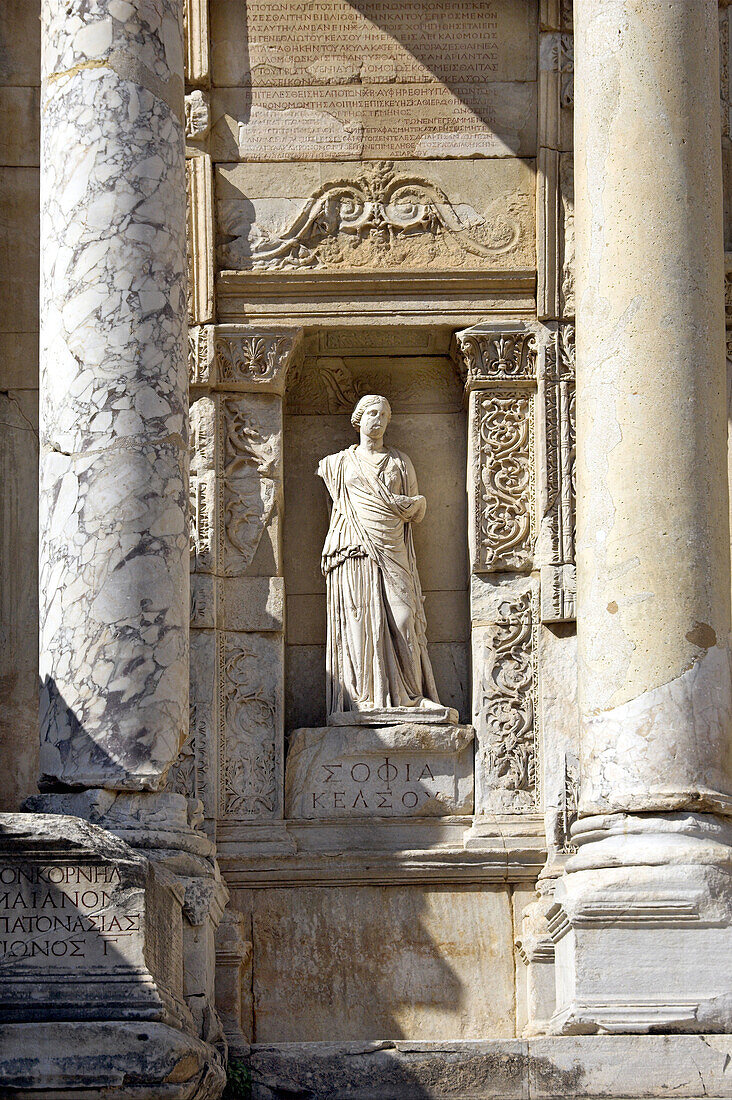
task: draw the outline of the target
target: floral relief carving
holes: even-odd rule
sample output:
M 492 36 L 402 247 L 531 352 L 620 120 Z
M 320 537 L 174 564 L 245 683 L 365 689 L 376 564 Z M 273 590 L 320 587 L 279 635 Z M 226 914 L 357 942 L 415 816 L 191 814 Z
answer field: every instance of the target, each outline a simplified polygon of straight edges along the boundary
M 534 537 L 533 504 L 533 396 L 529 393 L 513 390 L 492 390 L 476 393 L 472 399 L 476 402 L 474 454 L 477 461 L 475 499 L 475 569 L 483 572 L 520 571 L 531 568 Z
M 291 386 L 288 390 L 288 408 L 295 412 L 319 412 L 331 414 L 350 412 L 361 395 L 356 386 L 351 372 L 342 359 L 337 357 L 324 357 L 319 359 L 306 358 L 293 373 Z
M 531 592 L 503 601 L 499 608 L 500 619 L 486 636 L 484 652 L 484 670 L 479 699 L 480 746 L 481 770 L 490 808 L 497 812 L 521 812 L 533 808 L 537 801 L 537 764 L 535 718 L 535 656 L 533 611 Z
M 526 331 L 501 333 L 490 333 L 477 330 L 465 330 L 457 335 L 457 340 L 462 356 L 467 384 L 494 380 L 533 380 L 536 375 L 536 338 L 534 333 Z
M 221 638 L 219 680 L 221 721 L 220 754 L 221 787 L 220 794 L 220 811 L 223 816 L 237 818 L 274 814 L 277 808 L 278 753 L 277 748 L 278 705 L 272 670 L 279 667 L 276 654 L 268 652 L 276 643 L 265 642 L 258 636 L 226 634 Z
M 385 161 L 366 167 L 356 179 L 343 178 L 325 183 L 307 200 L 299 214 L 280 235 L 266 235 L 252 245 L 250 261 L 252 268 L 272 271 L 316 267 L 417 266 L 466 264 L 468 259 L 479 266 L 490 266 L 498 255 L 514 251 L 525 234 L 526 196 L 503 196 L 496 200 L 482 216 L 473 210 L 457 209 L 440 187 L 423 178 L 399 172 L 392 162 Z
M 215 342 L 215 352 L 219 377 L 222 382 L 240 382 L 248 380 L 259 382 L 273 381 L 280 370 L 285 368 L 293 346 L 293 337 L 269 334 L 253 335 L 216 335 Z

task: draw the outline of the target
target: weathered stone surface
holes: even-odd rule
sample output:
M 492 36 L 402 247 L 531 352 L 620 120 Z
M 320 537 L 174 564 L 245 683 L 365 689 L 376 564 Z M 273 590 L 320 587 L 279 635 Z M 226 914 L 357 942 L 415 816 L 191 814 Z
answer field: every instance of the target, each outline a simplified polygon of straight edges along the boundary
M 349 725 L 297 730 L 291 735 L 286 772 L 286 817 L 293 818 L 438 816 L 470 814 L 473 803 L 472 756 L 473 727 L 410 724 L 405 716 L 403 725 L 384 727 Z
M 514 959 L 504 946 L 511 938 L 511 906 L 507 888 L 440 885 L 427 887 L 414 883 L 386 887 L 354 886 L 335 888 L 305 886 L 244 892 L 234 896 L 232 904 L 246 914 L 251 913 L 253 950 L 254 1034 L 259 1042 L 283 1042 L 418 1037 L 439 1040 L 513 1034 Z
M 217 216 L 220 264 L 223 268 L 260 271 L 264 274 L 310 270 L 428 269 L 489 270 L 531 266 L 534 255 L 534 175 L 526 163 L 516 159 L 495 159 L 459 164 L 426 160 L 392 162 L 301 165 L 298 173 L 292 165 L 283 180 L 277 180 L 258 163 L 226 164 L 217 168 Z
M 732 1090 L 726 1070 L 732 1051 L 729 1037 L 643 1037 L 600 1036 L 569 1039 L 506 1040 L 487 1042 L 453 1042 L 297 1043 L 285 1046 L 254 1044 L 249 1062 L 254 1078 L 253 1100 L 281 1100 L 302 1090 L 315 1100 L 343 1100 L 353 1097 L 363 1100 L 461 1100 L 468 1096 L 480 1100 L 526 1100 L 531 1095 L 547 1100 L 555 1098 L 645 1100 L 672 1095 L 690 1099 L 702 1096 L 728 1097 Z
M 288 0 L 273 10 L 266 0 L 251 0 L 245 11 L 233 0 L 213 0 L 211 21 L 213 77 L 217 86 L 273 85 L 301 86 L 401 83 L 488 83 L 496 81 L 533 80 L 536 75 L 536 25 L 532 5 L 515 4 L 512 0 L 472 0 L 462 3 L 431 4 L 428 0 L 368 0 L 355 8 L 343 0 L 326 0 L 316 8 Z
M 109 832 L 78 818 L 40 814 L 13 814 L 0 818 L 0 955 L 4 979 L 0 996 L 0 1019 L 6 1023 L 57 1020 L 155 1020 L 175 1026 L 190 1026 L 190 1017 L 183 1001 L 181 905 L 183 898 L 172 877 Z
M 43 181 L 41 302 L 41 515 L 40 526 L 42 782 L 159 790 L 184 738 L 188 709 L 188 532 L 186 528 L 187 420 L 185 185 L 182 103 L 182 5 L 176 0 L 138 8 L 108 0 L 44 6 L 42 177 Z
M 213 1056 L 210 1046 L 165 1024 L 149 1021 L 143 1023 L 86 1021 L 21 1024 L 0 1024 L 0 1080 L 12 1096 L 24 1100 L 35 1100 L 42 1096 L 51 1100 L 63 1100 L 76 1096 L 107 1096 L 123 1100 L 215 1100 L 220 1096 L 225 1080 L 223 1064 Z
M 37 395 L 33 390 L 11 391 L 0 395 L 0 491 L 2 499 L 0 522 L 6 579 L 0 586 L 0 754 L 4 764 L 0 781 L 0 807 L 16 811 L 24 797 L 34 791 L 38 764 L 37 567 Z

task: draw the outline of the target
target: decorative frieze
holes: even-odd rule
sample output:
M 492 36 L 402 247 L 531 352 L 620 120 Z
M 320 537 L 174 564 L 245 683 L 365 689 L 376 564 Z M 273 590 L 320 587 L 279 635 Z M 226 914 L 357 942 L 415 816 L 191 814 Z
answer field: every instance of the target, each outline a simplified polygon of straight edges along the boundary
M 514 252 L 527 230 L 517 204 L 496 201 L 481 218 L 474 212 L 468 221 L 439 186 L 424 178 L 403 172 L 390 161 L 364 165 L 359 175 L 350 180 L 340 179 L 323 184 L 304 204 L 298 215 L 278 236 L 255 243 L 251 254 L 251 267 L 270 271 L 339 265 L 354 266 L 417 266 L 471 264 L 478 267 L 492 263 L 497 255 Z

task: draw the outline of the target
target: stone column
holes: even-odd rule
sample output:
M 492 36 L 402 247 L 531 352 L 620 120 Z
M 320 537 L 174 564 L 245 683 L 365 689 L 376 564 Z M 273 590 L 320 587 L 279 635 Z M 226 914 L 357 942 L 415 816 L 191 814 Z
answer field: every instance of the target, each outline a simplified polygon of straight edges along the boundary
M 40 565 L 41 786 L 157 790 L 179 750 L 188 721 L 188 534 L 186 518 L 187 419 L 185 185 L 183 107 L 182 0 L 44 0 L 43 13 L 41 208 Z
M 575 0 L 577 309 L 577 458 L 578 626 L 582 772 L 580 819 L 572 833 L 579 848 L 558 888 L 550 921 L 557 946 L 558 1030 L 724 1030 L 732 1020 L 732 1008 L 721 961 L 732 951 L 732 896 L 729 872 L 732 797 L 729 554 L 726 472 L 724 285 L 716 0 Z
M 24 807 L 33 814 L 85 819 L 143 855 L 154 870 L 145 896 L 153 914 L 157 879 L 171 886 L 182 931 L 169 953 L 183 1010 L 176 1020 L 199 1041 L 218 1094 L 224 1079 L 221 1059 L 212 1046 L 222 1035 L 214 1007 L 214 932 L 228 895 L 217 868 L 213 843 L 200 832 L 201 804 L 164 787 L 188 730 L 189 637 L 188 396 L 186 273 L 186 190 L 184 128 L 183 0 L 43 0 L 41 212 L 40 550 L 41 790 Z M 153 915 L 145 923 L 145 936 L 162 935 Z M 33 817 L 42 835 L 52 817 Z M 167 917 L 160 922 L 165 937 L 172 935 Z M 109 1023 L 120 1015 L 112 1005 Z

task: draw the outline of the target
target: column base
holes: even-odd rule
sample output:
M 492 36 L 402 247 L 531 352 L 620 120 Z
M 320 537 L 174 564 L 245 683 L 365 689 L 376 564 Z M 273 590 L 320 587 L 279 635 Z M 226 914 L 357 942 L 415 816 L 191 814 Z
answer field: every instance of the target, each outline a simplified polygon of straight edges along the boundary
M 732 1032 L 732 992 L 727 961 L 732 957 L 732 824 L 720 817 L 678 813 L 661 816 L 621 814 L 583 819 L 572 831 L 579 853 L 568 861 L 566 874 L 557 885 L 547 920 L 555 947 L 557 1006 L 551 1022 L 552 1034 L 680 1032 L 721 1033 Z
M 219 1096 L 225 1084 L 223 1061 L 212 1057 L 211 1047 L 192 1036 L 161 1023 L 64 1021 L 56 1022 L 0 1025 L 0 1076 L 4 1089 L 20 1100 L 70 1100 L 103 1096 L 112 1100 L 213 1100 Z
M 171 792 L 120 792 L 96 789 L 76 792 L 45 793 L 26 799 L 25 807 L 49 815 L 73 815 L 111 834 L 147 861 L 175 887 L 180 899 L 180 914 L 182 1000 L 189 1015 L 191 1032 L 208 1045 L 213 1057 L 217 1057 L 215 1046 L 223 1057 L 226 1051 L 226 1039 L 215 1006 L 215 932 L 228 898 L 228 891 L 218 870 L 214 843 L 201 831 L 202 809 L 199 802 Z M 164 940 L 168 930 L 163 927 L 160 932 Z

